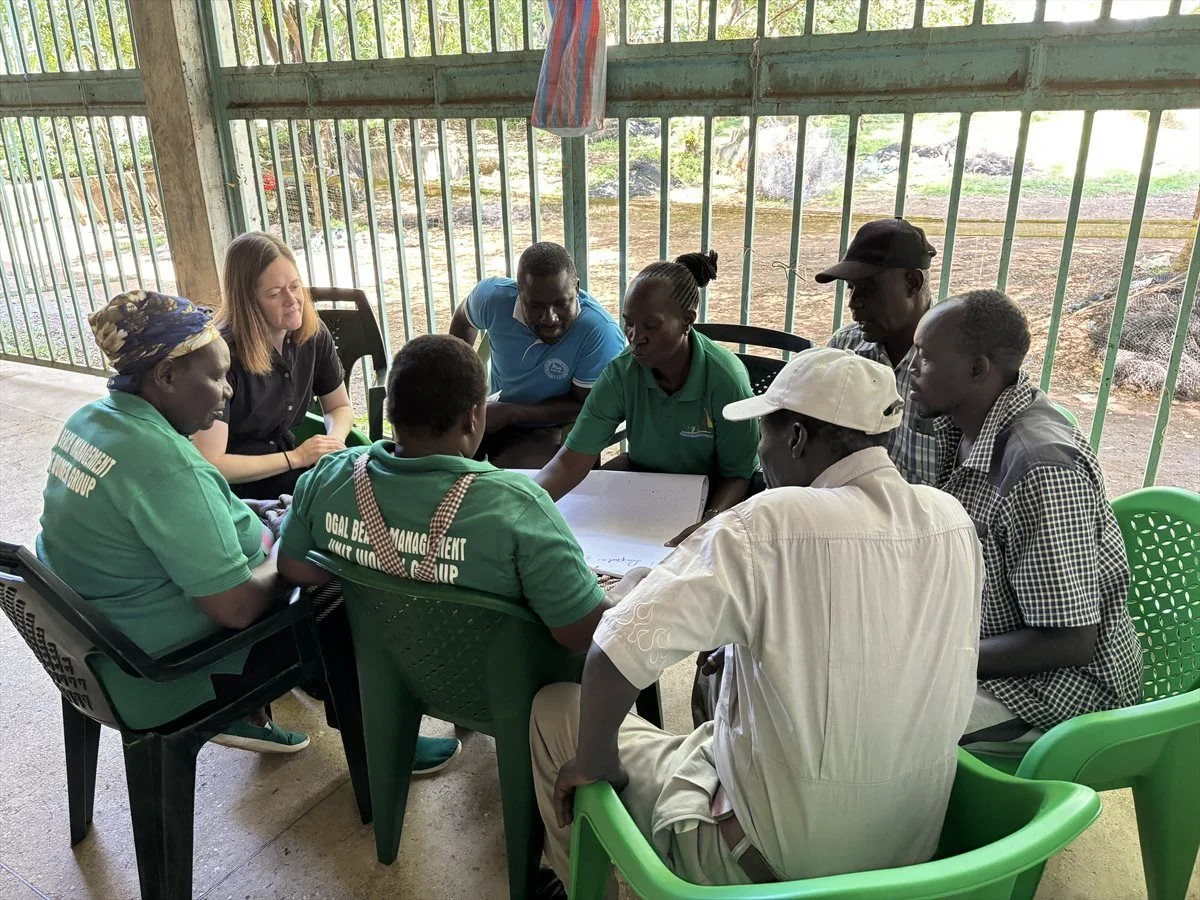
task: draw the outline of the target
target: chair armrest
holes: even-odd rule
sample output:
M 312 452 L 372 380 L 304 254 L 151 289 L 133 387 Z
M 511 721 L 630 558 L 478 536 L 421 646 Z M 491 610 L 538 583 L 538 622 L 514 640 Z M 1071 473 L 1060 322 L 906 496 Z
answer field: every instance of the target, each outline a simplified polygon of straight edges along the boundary
M 600 897 L 609 859 L 644 900 L 868 900 L 902 900 L 946 896 L 962 896 L 1046 860 L 1080 834 L 1099 816 L 1101 806 L 1098 794 L 1085 786 L 1063 783 L 1038 783 L 1042 801 L 1037 817 L 1025 827 L 990 844 L 961 854 L 916 865 L 761 885 L 712 887 L 688 884 L 671 872 L 636 826 L 609 783 L 598 782 L 576 789 L 571 852 L 572 897 Z M 960 751 L 959 766 L 985 767 Z M 1011 777 L 994 772 L 990 778 L 1012 781 Z
M 170 682 L 205 668 L 230 655 L 255 644 L 265 638 L 291 627 L 311 613 L 311 599 L 295 587 L 288 596 L 287 606 L 265 616 L 245 629 L 237 630 L 226 629 L 164 656 L 152 659 L 150 665 L 135 665 L 140 676 L 155 682 Z
M 1020 777 L 1074 781 L 1087 764 L 1103 751 L 1131 741 L 1142 741 L 1200 723 L 1200 688 L 1187 693 L 1130 707 L 1085 714 L 1060 723 L 1036 741 L 1025 755 L 1016 773 Z

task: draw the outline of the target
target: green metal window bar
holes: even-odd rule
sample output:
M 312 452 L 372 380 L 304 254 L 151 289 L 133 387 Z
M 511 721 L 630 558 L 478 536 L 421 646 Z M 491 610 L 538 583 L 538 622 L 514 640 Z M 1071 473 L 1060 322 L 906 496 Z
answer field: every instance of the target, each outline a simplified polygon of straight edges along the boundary
M 699 173 L 699 241 L 722 252 L 722 279 L 703 293 L 701 314 L 791 329 L 811 320 L 809 279 L 868 217 L 911 212 L 938 238 L 937 299 L 971 286 L 1009 288 L 1024 239 L 1062 238 L 1039 375 L 1049 389 L 1077 274 L 1072 268 L 1078 244 L 1122 228 L 1125 244 L 1097 387 L 1090 439 L 1100 446 L 1141 241 L 1169 238 L 1195 246 L 1195 222 L 1147 218 L 1154 153 L 1164 116 L 1196 105 L 1200 82 L 1194 50 L 1200 31 L 1191 0 L 1171 0 L 1164 15 L 1121 22 L 1121 7 L 1105 2 L 1092 22 L 1047 22 L 1048 3 L 1037 0 L 1023 22 L 1000 22 L 1003 2 L 915 0 L 903 22 L 882 3 L 825 2 L 740 4 L 745 16 L 732 22 L 727 4 L 608 3 L 610 124 L 602 136 L 559 140 L 527 126 L 546 27 L 541 2 L 454 0 L 230 0 L 200 4 L 234 228 L 264 227 L 294 243 L 309 281 L 362 285 L 397 342 L 421 330 L 441 330 L 477 278 L 512 272 L 524 239 L 560 238 L 576 256 L 581 276 L 617 311 L 630 279 L 630 253 L 644 257 L 646 232 L 629 167 L 647 154 L 644 122 L 656 124 L 658 254 L 664 257 L 693 247 L 674 245 L 688 216 L 675 181 Z M 3 354 L 90 369 L 99 359 L 79 338 L 78 313 L 66 344 L 51 352 L 46 328 L 121 287 L 171 277 L 156 248 L 154 204 L 162 210 L 152 145 L 130 78 L 137 54 L 131 43 L 113 39 L 129 21 L 124 0 L 70 0 L 85 13 L 38 30 L 34 24 L 69 0 L 0 0 L 0 88 L 21 88 L 20 101 L 0 101 L 4 159 L 0 164 L 5 241 Z M 1129 220 L 1099 223 L 1080 217 L 1091 183 L 1086 171 L 1097 111 L 1144 110 L 1148 126 Z M 1080 112 L 1080 141 L 1064 221 L 1027 220 L 1018 215 L 1030 180 L 1030 135 L 1041 113 Z M 983 221 L 971 209 L 968 141 L 984 113 L 1011 112 L 1015 144 L 1002 217 Z M 917 141 L 932 116 L 958 117 L 946 155 L 950 180 L 945 213 L 922 217 L 912 201 Z M 1159 465 L 1195 297 L 1197 260 L 1192 252 L 1145 474 L 1149 484 Z M 899 131 L 894 195 L 882 208 L 858 171 L 877 137 L 870 122 L 883 116 Z M 114 113 L 65 108 L 46 72 L 107 79 L 129 104 Z M 782 209 L 762 194 L 768 129 L 795 128 L 791 200 Z M 616 260 L 613 275 L 591 258 L 613 238 L 589 228 L 591 194 L 602 167 L 614 167 Z M 836 207 L 803 195 L 804 180 L 838 155 Z M 974 238 L 995 238 L 997 274 L 984 285 L 968 271 Z M 85 168 L 110 190 L 48 193 L 44 184 Z M 109 247 L 79 276 L 60 250 L 86 242 Z M 724 142 L 741 125 L 741 169 L 731 171 Z M 831 331 L 846 318 L 844 285 L 832 293 Z M 680 157 L 679 140 L 695 122 L 697 160 Z M 424 298 L 424 323 L 411 310 L 414 297 Z M 730 228 L 730 191 L 740 224 Z M 763 249 L 776 236 L 787 250 Z

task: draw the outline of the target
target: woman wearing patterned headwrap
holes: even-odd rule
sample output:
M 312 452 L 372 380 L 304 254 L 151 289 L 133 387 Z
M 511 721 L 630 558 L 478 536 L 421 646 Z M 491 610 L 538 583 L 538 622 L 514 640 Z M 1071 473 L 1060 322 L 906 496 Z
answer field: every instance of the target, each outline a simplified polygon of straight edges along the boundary
M 148 292 L 123 293 L 88 318 L 98 345 L 117 373 L 109 382 L 110 394 L 77 410 L 68 420 L 51 454 L 37 553 L 42 560 L 147 653 L 160 656 L 224 628 L 246 628 L 273 604 L 276 579 L 275 556 L 267 551 L 264 526 L 247 505 L 232 495 L 225 479 L 198 453 L 188 437 L 212 424 L 229 399 L 229 352 L 208 311 L 184 299 Z M 102 658 L 96 672 L 128 727 L 142 730 L 165 723 L 236 687 L 236 680 L 266 642 L 221 660 L 202 672 L 165 684 L 130 677 Z M 295 752 L 308 745 L 308 736 L 279 727 L 262 712 L 248 721 L 235 723 L 214 742 L 265 752 Z

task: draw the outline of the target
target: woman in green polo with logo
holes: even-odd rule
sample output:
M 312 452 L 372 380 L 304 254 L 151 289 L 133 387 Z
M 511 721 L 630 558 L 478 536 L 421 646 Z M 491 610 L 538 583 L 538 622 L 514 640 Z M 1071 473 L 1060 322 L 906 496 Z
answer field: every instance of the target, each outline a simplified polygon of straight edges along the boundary
M 276 554 L 262 522 L 188 439 L 213 423 L 230 398 L 228 348 L 213 324 L 211 311 L 184 299 L 135 290 L 120 295 L 88 318 L 98 345 L 115 370 L 108 395 L 81 408 L 69 418 L 51 454 L 37 552 L 40 559 L 141 648 L 150 655 L 161 656 L 225 628 L 244 629 L 267 611 L 276 601 Z M 165 684 L 127 676 L 107 660 L 98 660 L 96 673 L 127 726 L 145 730 L 176 719 L 210 700 L 241 695 L 240 676 L 293 649 L 271 638 L 218 661 L 204 671 Z M 282 728 L 260 711 L 248 720 L 232 724 L 213 742 L 259 752 L 294 753 L 308 745 L 308 736 Z M 423 739 L 414 766 L 431 772 L 452 758 L 460 746 L 456 740 Z
M 263 524 L 247 505 L 233 496 L 222 476 L 195 450 L 188 437 L 212 423 L 230 397 L 226 374 L 230 360 L 228 349 L 213 324 L 211 312 L 184 299 L 134 290 L 118 296 L 88 318 L 97 343 L 117 374 L 109 382 L 110 394 L 79 409 L 68 420 L 51 453 L 37 552 L 40 559 L 148 654 L 162 655 L 224 628 L 245 628 L 271 606 L 275 581 L 275 559 L 268 553 Z M 216 662 L 208 671 L 162 685 L 129 676 L 100 659 L 96 673 L 124 721 L 132 728 L 150 728 L 178 717 L 215 697 L 213 677 L 240 675 L 248 659 L 245 651 Z M 295 752 L 308 744 L 308 736 L 283 729 L 261 714 L 253 721 L 236 724 L 214 741 L 269 752 Z
M 736 356 L 695 331 L 700 288 L 717 276 L 717 253 L 710 251 L 679 256 L 674 262 L 657 262 L 640 271 L 626 293 L 622 318 L 629 346 L 609 364 L 593 388 L 561 451 L 534 478 L 556 501 L 581 483 L 625 421 L 629 452 L 604 467 L 668 473 L 710 476 L 708 502 L 702 519 L 666 543 L 677 545 L 708 519 L 744 500 L 757 465 L 758 426 L 755 422 L 727 423 L 719 414 L 726 404 L 753 396 L 746 370 Z

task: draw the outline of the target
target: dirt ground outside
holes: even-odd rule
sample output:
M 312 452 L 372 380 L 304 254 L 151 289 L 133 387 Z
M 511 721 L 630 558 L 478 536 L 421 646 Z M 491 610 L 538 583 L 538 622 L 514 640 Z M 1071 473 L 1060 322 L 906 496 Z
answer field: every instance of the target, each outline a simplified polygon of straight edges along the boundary
M 764 204 L 757 209 L 749 252 L 745 252 L 744 208 L 725 204 L 714 207 L 709 245 L 720 254 L 720 273 L 707 292 L 708 321 L 740 322 L 744 266 L 750 264 L 748 323 L 797 333 L 823 344 L 833 331 L 836 287 L 817 285 L 812 276 L 838 258 L 838 235 L 820 226 L 801 233 L 792 321 L 787 321 L 791 209 Z M 1075 412 L 1085 433 L 1090 430 L 1103 363 L 1101 352 L 1111 303 L 1088 301 L 1116 287 L 1126 247 L 1123 238 L 1080 238 L 1075 243 L 1050 387 L 1050 396 Z M 401 285 L 395 235 L 383 231 L 376 236 L 387 332 L 394 352 L 407 335 L 447 329 L 452 306 L 440 201 L 428 204 L 425 241 L 416 227 L 404 227 L 408 302 Z M 1140 487 L 1158 408 L 1158 394 L 1130 390 L 1118 383 L 1113 386 L 1099 452 L 1112 496 Z M 1006 291 L 1026 309 L 1034 336 L 1027 368 L 1037 379 L 1041 370 L 1062 247 L 1062 238 L 1017 238 L 1014 242 Z M 1156 483 L 1200 490 L 1200 402 L 1176 399 L 1166 434 Z M 619 293 L 619 227 L 616 201 L 593 199 L 589 205 L 589 289 L 615 316 Z M 368 234 L 354 234 L 355 263 L 346 239 L 331 241 L 331 249 L 297 247 L 301 271 L 307 273 L 310 253 L 315 283 L 360 284 L 374 302 L 377 293 Z M 505 223 L 516 255 L 532 240 L 528 197 L 514 196 L 506 224 L 498 197 L 484 195 L 481 212 L 484 275 L 505 274 Z M 995 285 L 1002 240 L 999 235 L 973 236 L 960 230 L 954 249 L 949 293 Z M 630 200 L 626 278 L 659 258 L 660 206 L 656 198 Z M 456 302 L 462 302 L 477 280 L 469 197 L 452 199 Z M 668 256 L 701 248 L 700 205 L 671 202 Z M 931 217 L 930 239 L 939 250 L 930 273 L 936 290 L 944 262 L 945 198 L 913 197 L 906 206 L 906 215 Z M 81 336 L 89 340 L 86 323 L 77 321 L 69 306 L 61 317 L 53 295 L 42 297 L 51 342 L 59 352 L 68 340 L 80 356 Z M 1134 282 L 1183 249 L 1181 240 L 1144 239 L 1139 243 Z M 1192 213 L 1194 190 L 1150 196 L 1146 217 L 1186 219 Z M 1004 219 L 1005 198 L 965 197 L 959 217 Z M 856 218 L 891 215 L 893 194 L 865 192 L 855 197 L 853 213 Z M 1022 218 L 1064 218 L 1065 198 L 1028 198 L 1019 206 Z M 563 241 L 561 200 L 543 196 L 540 238 Z M 1091 201 L 1086 214 L 1099 218 L 1128 217 L 1133 197 L 1117 195 Z M 840 211 L 808 203 L 805 211 L 821 222 Z M 41 312 L 36 303 L 25 303 L 35 336 L 41 332 Z M 5 309 L 0 306 L 0 328 L 12 329 Z M 364 409 L 362 384 L 356 384 L 357 408 Z M 430 272 L 428 314 L 423 269 Z M 16 315 L 18 335 L 26 332 L 22 315 Z
M 708 321 L 740 322 L 742 280 L 747 257 L 750 265 L 749 323 L 782 330 L 786 326 L 791 210 L 768 207 L 757 209 L 750 253 L 743 255 L 744 209 L 733 207 L 714 208 L 710 246 L 720 254 L 720 273 L 707 292 Z M 1080 238 L 1075 243 L 1050 387 L 1051 395 L 1076 415 L 1085 434 L 1090 430 L 1103 363 L 1095 347 L 1097 328 L 1107 329 L 1107 304 L 1080 305 L 1115 286 L 1121 273 L 1126 241 L 1112 238 Z M 1159 397 L 1113 385 L 1100 452 L 1112 497 L 1141 486 L 1153 433 Z M 1040 377 L 1062 247 L 1061 238 L 1016 238 L 1006 290 L 1026 311 L 1034 338 L 1026 367 L 1036 379 Z M 791 330 L 822 344 L 832 335 L 836 288 L 817 284 L 812 276 L 838 258 L 838 234 L 802 233 Z M 1165 439 L 1156 483 L 1200 490 L 1200 402 L 1176 400 Z M 593 200 L 589 206 L 589 291 L 615 315 L 619 291 L 618 215 L 615 202 Z M 999 264 L 1001 236 L 960 236 L 954 249 L 949 293 L 994 286 Z M 419 268 L 420 241 L 406 228 L 411 330 L 447 330 L 451 300 L 444 280 L 433 285 L 433 322 L 427 317 Z M 626 278 L 659 258 L 660 209 L 657 200 L 630 200 Z M 671 204 L 668 256 L 702 248 L 699 205 Z M 459 303 L 469 294 L 476 277 L 469 221 L 460 224 L 454 224 Z M 485 200 L 485 275 L 504 274 L 505 264 L 498 201 L 490 211 Z M 1194 191 L 1150 198 L 1146 216 L 1184 217 L 1190 214 Z M 516 255 L 531 241 L 528 207 L 515 197 L 509 224 Z M 1179 240 L 1144 239 L 1138 246 L 1138 263 L 1174 256 L 1182 248 Z M 543 200 L 540 238 L 563 241 L 561 207 Z M 440 228 L 430 229 L 426 248 L 432 273 L 445 273 L 445 240 Z M 1004 198 L 972 198 L 970 216 L 1004 218 Z M 1052 218 L 1065 212 L 1057 200 L 1022 202 L 1022 216 Z M 398 348 L 405 332 L 403 302 L 390 302 L 387 308 L 392 346 Z M 946 218 L 946 201 L 918 199 L 908 203 L 905 214 Z M 879 215 L 890 215 L 891 197 L 863 198 L 855 204 L 855 216 L 877 210 Z M 1133 198 L 1117 197 L 1092 215 L 1127 216 Z M 936 291 L 944 258 L 939 252 L 930 274 Z M 398 278 L 385 282 L 385 297 L 400 293 Z M 940 252 L 943 238 L 935 228 L 929 236 Z

